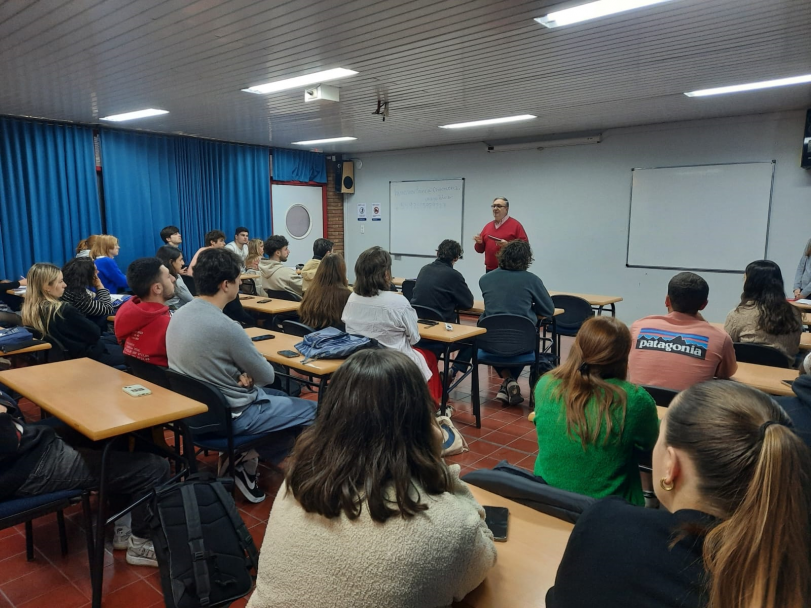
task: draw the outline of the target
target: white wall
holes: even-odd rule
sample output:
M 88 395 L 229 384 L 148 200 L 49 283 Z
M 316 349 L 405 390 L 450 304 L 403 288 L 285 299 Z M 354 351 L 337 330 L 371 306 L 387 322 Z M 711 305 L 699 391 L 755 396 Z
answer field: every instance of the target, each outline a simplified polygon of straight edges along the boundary
M 389 180 L 465 178 L 464 258 L 457 265 L 478 298 L 478 279 L 484 271 L 483 256 L 474 252 L 472 237 L 492 218 L 489 206 L 495 196 L 506 195 L 511 203 L 511 214 L 525 226 L 536 258 L 531 270 L 541 277 L 549 289 L 623 296 L 624 301 L 618 304 L 618 317 L 629 323 L 639 317 L 663 311 L 667 282 L 676 271 L 625 268 L 631 168 L 777 160 L 767 256 L 781 266 L 788 290 L 805 243 L 811 235 L 811 172 L 799 168 L 805 112 L 796 112 L 655 125 L 605 131 L 600 145 L 488 154 L 482 144 L 460 148 L 359 154 L 352 157 L 362 160 L 362 168 L 356 168 L 356 194 L 346 196 L 345 248 L 350 277 L 358 254 L 372 245 L 389 246 Z M 711 321 L 723 321 L 727 312 L 738 302 L 742 285 L 742 274 L 704 273 L 711 290 L 705 317 Z M 414 278 L 427 259 L 405 258 L 394 262 L 393 275 Z M 357 222 L 356 205 L 382 204 L 383 222 Z M 695 229 L 712 237 L 714 227 L 703 225 L 701 217 L 695 217 Z

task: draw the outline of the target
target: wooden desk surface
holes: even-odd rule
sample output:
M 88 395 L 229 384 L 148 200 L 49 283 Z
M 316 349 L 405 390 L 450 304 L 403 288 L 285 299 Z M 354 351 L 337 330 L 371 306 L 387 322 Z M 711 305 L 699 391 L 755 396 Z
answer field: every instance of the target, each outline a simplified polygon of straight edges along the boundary
M 480 315 L 484 312 L 484 304 L 483 300 L 474 300 L 473 306 L 469 309 L 457 311 L 461 314 L 465 314 Z M 552 316 L 557 316 L 564 313 L 566 311 L 561 308 L 555 308 L 554 315 Z
M 802 310 L 806 311 L 811 310 L 811 304 L 802 303 L 795 301 L 789 300 L 790 303 L 796 307 Z
M 243 296 L 239 298 L 244 309 L 271 315 L 273 315 L 297 310 L 302 303 L 274 298 L 269 302 L 259 304 L 259 300 L 270 299 L 262 296 Z
M 439 323 L 433 326 L 427 326 L 421 323 L 418 323 L 421 338 L 441 342 L 455 342 L 463 340 L 486 333 L 486 329 L 470 325 L 450 324 L 453 329 L 449 331 L 445 329 L 445 323 Z
M 623 298 L 619 296 L 600 295 L 577 293 L 565 291 L 551 291 L 547 292 L 552 296 L 557 295 L 568 295 L 581 298 L 589 302 L 593 306 L 605 306 L 623 301 Z
M 88 358 L 78 359 L 0 372 L 0 382 L 12 388 L 90 439 L 96 441 L 206 412 L 208 406 Z M 123 392 L 122 387 L 139 383 L 152 391 L 151 395 L 136 398 Z
M 403 282 L 407 279 L 399 277 L 398 277 L 392 277 L 391 282 L 394 285 L 398 287 L 402 287 Z
M 257 273 L 249 273 L 248 272 L 240 274 L 239 279 L 242 280 L 258 279 L 261 283 L 262 278 L 261 274 Z
M 802 316 L 802 321 L 804 325 L 811 325 L 811 313 L 803 313 Z
M 509 511 L 508 541 L 496 544 L 498 555 L 496 564 L 482 584 L 454 606 L 462 608 L 539 608 L 545 606 L 545 596 L 548 589 L 553 586 L 556 573 L 566 547 L 573 525 L 534 510 L 474 486 L 468 487 L 481 505 L 507 507 Z
M 274 336 L 275 339 L 253 342 L 257 349 L 267 360 L 302 372 L 320 376 L 333 374 L 344 361 L 343 359 L 329 359 L 313 360 L 303 365 L 303 355 L 295 358 L 288 358 L 278 354 L 279 350 L 287 350 L 296 351 L 295 344 L 301 342 L 302 338 L 297 336 L 265 330 L 260 328 L 245 328 L 246 333 L 251 337 L 270 334 Z
M 790 386 L 783 383 L 782 380 L 793 380 L 797 378 L 799 374 L 798 370 L 787 369 L 748 363 L 743 363 L 739 362 L 737 371 L 732 380 L 751 386 L 769 394 L 779 396 L 793 396 L 794 394 Z

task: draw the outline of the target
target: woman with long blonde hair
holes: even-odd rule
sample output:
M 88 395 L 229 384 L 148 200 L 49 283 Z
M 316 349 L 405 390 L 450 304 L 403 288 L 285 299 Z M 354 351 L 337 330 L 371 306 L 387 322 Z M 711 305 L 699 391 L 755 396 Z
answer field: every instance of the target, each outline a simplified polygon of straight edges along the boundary
M 693 386 L 679 394 L 667 410 L 652 458 L 656 493 L 664 509 L 639 509 L 614 500 L 600 501 L 584 512 L 577 522 L 545 605 L 551 608 L 567 608 L 598 605 L 602 608 L 617 608 L 629 606 L 699 608 L 806 608 L 811 600 L 810 515 L 811 452 L 793 430 L 790 418 L 768 395 L 738 382 L 715 380 Z
M 631 347 L 631 337 L 627 326 L 617 319 L 609 317 L 593 317 L 585 322 L 579 331 L 566 362 L 539 380 L 535 388 L 535 421 L 539 446 L 534 472 L 552 486 L 598 498 L 613 495 L 620 496 L 633 504 L 644 505 L 637 453 L 651 452 L 658 435 L 658 417 L 654 401 L 644 389 L 627 382 L 628 359 Z
M 99 278 L 106 289 L 113 293 L 120 293 L 127 290 L 128 286 L 126 277 L 113 259 L 120 253 L 120 247 L 118 239 L 111 235 L 96 235 L 91 251 L 91 257 L 93 258 L 97 268 Z
M 112 366 L 123 366 L 125 362 L 120 345 L 102 339 L 102 330 L 98 325 L 83 315 L 76 307 L 60 299 L 63 295 L 66 287 L 61 269 L 51 264 L 37 262 L 29 270 L 27 278 L 28 284 L 26 295 L 22 310 L 23 324 L 37 330 L 45 340 L 51 343 L 69 358 L 88 357 Z

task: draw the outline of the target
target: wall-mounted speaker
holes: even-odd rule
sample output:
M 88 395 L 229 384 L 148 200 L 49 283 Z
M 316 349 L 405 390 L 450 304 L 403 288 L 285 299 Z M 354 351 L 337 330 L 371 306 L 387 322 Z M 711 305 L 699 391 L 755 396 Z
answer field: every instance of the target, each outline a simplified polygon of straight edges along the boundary
M 341 193 L 355 193 L 354 163 L 351 161 L 344 161 L 341 165 Z
M 801 161 L 801 167 L 808 169 L 811 169 L 811 109 L 809 109 L 806 114 L 806 118 Z

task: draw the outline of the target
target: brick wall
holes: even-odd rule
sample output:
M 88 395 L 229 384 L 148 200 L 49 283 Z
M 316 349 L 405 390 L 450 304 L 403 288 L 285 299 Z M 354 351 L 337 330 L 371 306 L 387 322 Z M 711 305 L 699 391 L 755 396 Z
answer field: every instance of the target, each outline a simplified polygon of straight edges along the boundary
M 334 251 L 344 254 L 344 204 L 343 199 L 344 195 L 335 191 L 335 164 L 329 161 L 327 163 L 327 173 L 328 177 L 327 188 L 327 221 L 328 231 L 326 238 L 334 242 Z

